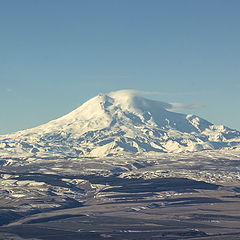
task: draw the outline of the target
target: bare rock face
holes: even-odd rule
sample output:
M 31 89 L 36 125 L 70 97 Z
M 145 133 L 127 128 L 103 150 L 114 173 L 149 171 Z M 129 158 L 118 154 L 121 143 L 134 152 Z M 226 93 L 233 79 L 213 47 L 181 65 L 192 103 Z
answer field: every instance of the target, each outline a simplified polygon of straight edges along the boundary
M 218 149 L 239 146 L 240 142 L 240 132 L 226 127 L 222 125 L 215 125 L 197 116 L 177 113 L 169 110 L 171 104 L 152 100 L 136 95 L 132 92 L 123 90 L 103 95 L 99 95 L 89 100 L 69 114 L 38 127 L 21 131 L 11 134 L 0 136 L 0 152 L 2 156 L 15 155 L 33 155 L 44 156 L 50 154 L 54 154 L 66 156 L 91 156 L 95 157 L 132 154 L 168 152 L 174 152 L 197 151 L 211 149 Z

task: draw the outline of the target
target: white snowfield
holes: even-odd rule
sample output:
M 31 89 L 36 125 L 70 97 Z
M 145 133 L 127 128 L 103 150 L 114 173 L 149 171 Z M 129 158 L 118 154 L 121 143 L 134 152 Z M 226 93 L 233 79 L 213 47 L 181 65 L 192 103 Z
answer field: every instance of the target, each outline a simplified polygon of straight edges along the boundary
M 51 155 L 74 156 L 87 156 L 96 157 L 130 155 L 137 155 L 145 153 L 157 154 L 162 153 L 194 152 L 204 150 L 210 150 L 226 148 L 239 148 L 240 144 L 240 132 L 221 125 L 215 125 L 197 116 L 182 114 L 170 111 L 171 105 L 163 102 L 147 99 L 141 96 L 136 95 L 132 91 L 122 90 L 104 95 L 104 94 L 99 95 L 89 100 L 69 114 L 38 127 L 21 131 L 11 134 L 0 136 L 0 152 L 1 156 L 44 156 Z

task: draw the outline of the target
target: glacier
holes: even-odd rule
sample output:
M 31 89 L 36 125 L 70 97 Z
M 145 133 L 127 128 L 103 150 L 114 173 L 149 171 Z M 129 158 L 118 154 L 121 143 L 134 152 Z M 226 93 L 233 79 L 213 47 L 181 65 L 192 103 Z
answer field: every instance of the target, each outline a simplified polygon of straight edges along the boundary
M 49 155 L 72 156 L 87 156 L 92 157 L 137 155 L 148 154 L 170 153 L 191 152 L 228 148 L 239 148 L 240 144 L 240 131 L 234 130 L 222 125 L 216 125 L 195 115 L 178 113 L 171 111 L 171 104 L 159 101 L 148 99 L 139 95 L 133 91 L 121 90 L 105 94 L 100 94 L 89 100 L 73 111 L 64 116 L 37 127 L 0 136 L 0 156 L 40 156 L 44 157 Z

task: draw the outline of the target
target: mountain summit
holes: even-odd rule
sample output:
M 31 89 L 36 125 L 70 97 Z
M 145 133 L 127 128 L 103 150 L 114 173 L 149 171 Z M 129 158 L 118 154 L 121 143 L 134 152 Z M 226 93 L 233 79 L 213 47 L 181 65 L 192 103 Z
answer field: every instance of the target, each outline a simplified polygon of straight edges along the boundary
M 0 136 L 0 153 L 4 155 L 17 155 L 32 154 L 39 156 L 49 154 L 55 154 L 67 156 L 106 156 L 132 154 L 137 154 L 147 152 L 155 153 L 164 152 L 172 152 L 197 151 L 211 149 L 217 149 L 234 146 L 240 144 L 240 132 L 226 127 L 222 125 L 215 125 L 197 116 L 177 113 L 170 111 L 172 104 L 148 99 L 137 95 L 134 91 L 126 90 L 114 92 L 107 94 L 101 94 L 89 100 L 79 107 L 70 113 L 58 119 L 49 122 L 38 127 L 21 131 L 11 134 Z

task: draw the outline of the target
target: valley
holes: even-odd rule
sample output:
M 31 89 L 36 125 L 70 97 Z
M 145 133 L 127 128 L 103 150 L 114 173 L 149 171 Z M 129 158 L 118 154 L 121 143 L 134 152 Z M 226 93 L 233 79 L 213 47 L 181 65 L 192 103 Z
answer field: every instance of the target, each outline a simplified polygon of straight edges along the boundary
M 139 239 L 227 239 L 238 239 L 240 235 L 239 227 L 240 213 L 238 209 L 240 202 L 240 157 L 238 149 L 225 152 L 216 150 L 193 153 L 171 154 L 161 154 L 157 156 L 126 157 L 84 158 L 64 158 L 58 157 L 48 158 L 2 158 L 0 199 L 1 212 L 0 223 L 0 239 Z

